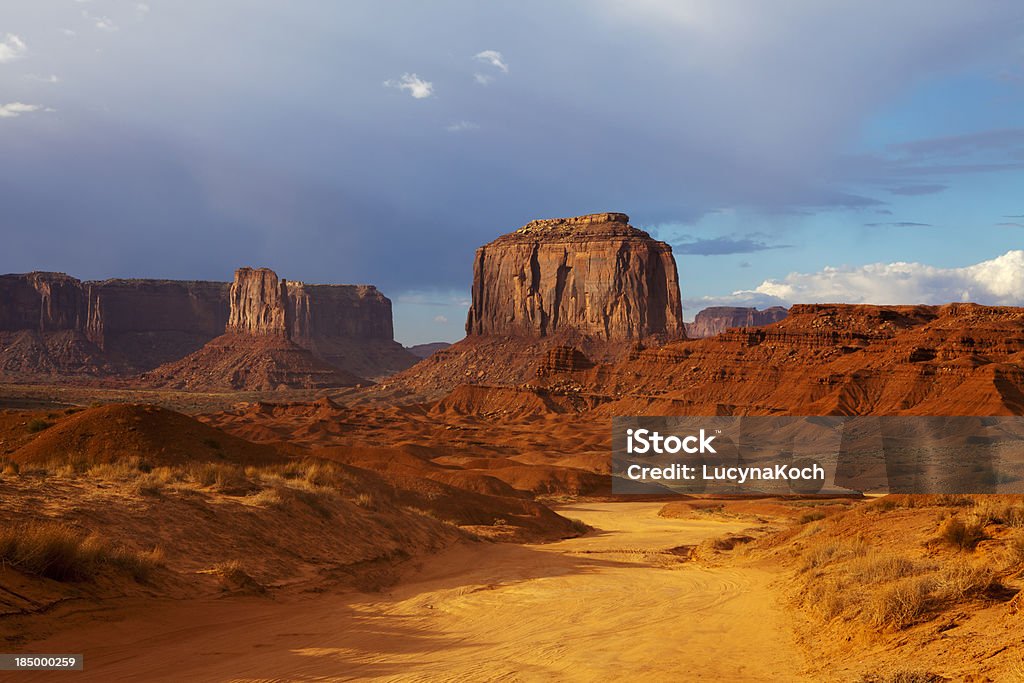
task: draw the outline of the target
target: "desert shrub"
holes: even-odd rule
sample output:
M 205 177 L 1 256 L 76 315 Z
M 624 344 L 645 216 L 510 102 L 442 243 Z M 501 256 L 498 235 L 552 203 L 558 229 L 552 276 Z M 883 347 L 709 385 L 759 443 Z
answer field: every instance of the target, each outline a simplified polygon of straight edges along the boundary
M 378 510 L 378 504 L 376 498 L 371 494 L 363 492 L 357 495 L 354 501 L 356 505 L 367 509 L 374 510 Z
M 895 581 L 918 573 L 922 570 L 910 558 L 894 555 L 877 555 L 873 556 L 867 556 L 852 563 L 848 569 L 852 580 L 862 584 L 880 584 Z
M 136 551 L 125 547 L 112 548 L 97 534 L 84 535 L 72 528 L 55 522 L 40 522 L 36 521 L 9 526 L 0 529 L 0 564 L 10 566 L 24 573 L 40 576 L 60 581 L 79 581 L 93 578 L 106 565 L 129 571 L 137 581 L 145 581 L 153 569 L 163 563 L 162 552 L 157 549 L 147 552 Z
M 256 506 L 278 508 L 284 506 L 284 501 L 279 492 L 273 488 L 267 488 L 246 496 L 246 501 Z
M 232 464 L 207 462 L 191 464 L 188 468 L 188 473 L 190 477 L 203 487 L 212 487 L 220 491 L 250 488 L 251 483 L 246 476 L 242 467 Z
M 591 527 L 580 519 L 573 518 L 569 518 L 570 526 L 573 531 L 581 535 L 585 534 L 591 530 Z
M 868 545 L 861 539 L 853 539 L 851 540 L 836 540 L 828 541 L 812 546 L 804 554 L 804 561 L 800 571 L 804 572 L 833 563 L 863 556 L 868 552 Z
M 49 428 L 53 424 L 41 418 L 32 418 L 27 424 L 26 430 L 30 433 L 39 433 Z
M 1010 540 L 1008 550 L 1009 548 L 1011 562 L 1015 564 L 1024 562 L 1024 532 L 1017 532 Z
M 138 551 L 122 546 L 111 550 L 110 559 L 113 564 L 129 572 L 136 581 L 142 583 L 148 582 L 152 574 L 157 568 L 165 566 L 165 558 L 162 549 L 155 547 L 149 551 Z
M 951 602 L 958 602 L 981 595 L 996 585 L 997 581 L 993 568 L 986 566 L 972 564 L 965 560 L 959 560 L 945 565 L 938 574 L 934 590 L 936 599 Z
M 985 538 L 983 522 L 976 520 L 965 522 L 958 517 L 951 517 L 944 522 L 939 530 L 938 540 L 946 544 L 962 550 L 973 550 L 981 540 Z
M 813 512 L 809 512 L 804 514 L 798 519 L 798 523 L 802 525 L 807 524 L 814 521 L 818 521 L 823 519 L 827 516 L 822 512 L 817 511 Z
M 935 582 L 929 577 L 911 577 L 898 581 L 883 588 L 868 601 L 866 608 L 866 615 L 871 625 L 877 628 L 892 628 L 901 629 L 913 623 L 924 614 L 929 603 L 931 591 Z

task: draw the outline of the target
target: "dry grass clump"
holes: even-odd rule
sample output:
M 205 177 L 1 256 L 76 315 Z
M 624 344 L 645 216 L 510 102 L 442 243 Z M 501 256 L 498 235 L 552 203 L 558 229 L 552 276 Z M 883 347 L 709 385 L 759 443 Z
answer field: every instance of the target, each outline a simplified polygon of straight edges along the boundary
M 931 576 L 919 576 L 902 579 L 883 587 L 867 602 L 864 615 L 869 624 L 877 629 L 889 627 L 901 629 L 915 622 L 927 611 L 935 583 Z
M 966 522 L 955 516 L 945 520 L 939 529 L 938 540 L 943 543 L 961 550 L 973 550 L 981 540 L 985 538 L 984 524 L 981 519 L 975 518 Z
M 948 508 L 971 507 L 976 505 L 975 500 L 967 496 L 947 494 L 889 494 L 863 507 L 866 512 L 874 511 L 881 512 L 902 508 L 909 509 L 932 507 L 943 507 Z
M 148 580 L 152 570 L 163 564 L 163 554 L 158 548 L 148 552 L 137 551 L 124 547 L 111 548 L 98 534 L 85 535 L 60 523 L 35 521 L 22 523 L 0 529 L 0 564 L 13 567 L 19 571 L 60 581 L 79 581 L 94 578 L 106 565 L 128 571 L 138 582 Z
M 825 542 L 813 546 L 804 554 L 803 561 L 800 571 L 805 572 L 833 563 L 864 556 L 869 551 L 869 546 L 861 539 L 840 539 Z
M 284 500 L 277 488 L 266 488 L 245 497 L 246 502 L 259 507 L 280 508 L 284 506 Z

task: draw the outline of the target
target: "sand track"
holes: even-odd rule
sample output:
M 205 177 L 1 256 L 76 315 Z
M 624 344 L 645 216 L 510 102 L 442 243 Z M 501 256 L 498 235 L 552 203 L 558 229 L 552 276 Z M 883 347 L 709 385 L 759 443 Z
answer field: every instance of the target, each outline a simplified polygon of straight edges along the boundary
M 350 594 L 278 599 L 238 598 L 173 604 L 129 613 L 125 619 L 76 628 L 25 649 L 37 652 L 86 652 L 86 673 L 75 680 L 156 680 L 225 681 L 310 680 L 497 681 L 636 679 L 656 680 L 800 680 L 804 662 L 769 584 L 773 577 L 768 571 L 747 565 L 706 566 L 667 551 L 746 527 L 743 522 L 708 519 L 667 519 L 656 516 L 660 503 L 577 504 L 562 511 L 599 529 L 586 537 L 545 545 L 477 544 L 460 546 L 430 558 L 402 584 L 384 595 Z

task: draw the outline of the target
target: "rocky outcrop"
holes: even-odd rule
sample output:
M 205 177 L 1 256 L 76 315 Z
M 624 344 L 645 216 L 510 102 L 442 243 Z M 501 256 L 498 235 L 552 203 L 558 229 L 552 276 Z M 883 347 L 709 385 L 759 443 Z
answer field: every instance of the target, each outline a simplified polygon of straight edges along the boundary
M 584 354 L 574 347 L 559 345 L 551 348 L 546 352 L 542 361 L 537 370 L 537 376 L 542 377 L 565 372 L 576 372 L 594 367 L 594 363 Z
M 398 372 L 419 360 L 393 340 L 391 302 L 374 287 L 366 285 L 312 285 L 282 280 L 270 269 L 241 268 L 232 282 L 118 279 L 86 283 L 62 273 L 35 273 L 0 276 L 0 373 L 14 380 L 39 375 L 133 375 L 184 358 L 225 333 L 238 337 L 269 337 L 289 341 L 319 357 L 320 361 L 347 372 L 348 376 L 373 377 Z
M 672 339 L 685 337 L 675 261 L 670 246 L 629 225 L 626 214 L 603 213 L 571 218 L 535 221 L 476 250 L 471 307 L 466 325 L 467 335 L 507 335 L 539 338 L 569 331 L 612 342 L 641 339 L 654 336 Z
M 686 324 L 686 335 L 690 338 L 701 338 L 714 336 L 722 333 L 731 328 L 742 327 L 759 327 L 777 322 L 785 318 L 788 313 L 787 308 L 776 306 L 761 310 L 750 307 L 711 307 L 704 309 L 696 314 L 694 322 Z
M 226 332 L 234 334 L 281 337 L 286 339 L 289 335 L 286 312 L 287 286 L 286 281 L 280 280 L 274 271 L 264 268 L 239 268 L 236 272 L 229 294 L 230 312 Z
M 127 372 L 146 370 L 191 353 L 224 331 L 228 316 L 228 282 L 131 279 L 110 279 L 105 281 L 84 283 L 88 304 L 87 336 L 95 342 L 113 362 Z
M 0 331 L 14 331 L 29 330 L 39 332 L 62 330 L 83 331 L 88 314 L 84 290 L 80 281 L 63 273 L 34 272 L 26 274 L 0 275 Z

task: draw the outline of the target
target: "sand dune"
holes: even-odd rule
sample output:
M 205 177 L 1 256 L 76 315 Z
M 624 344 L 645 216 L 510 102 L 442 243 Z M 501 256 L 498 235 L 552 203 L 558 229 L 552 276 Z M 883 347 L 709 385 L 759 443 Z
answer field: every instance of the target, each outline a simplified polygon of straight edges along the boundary
M 706 518 L 674 519 L 658 517 L 658 503 L 591 503 L 572 505 L 561 511 L 598 528 L 585 537 L 543 545 L 494 544 L 461 546 L 428 559 L 415 573 L 390 593 L 279 597 L 276 601 L 249 597 L 169 604 L 140 612 L 127 605 L 122 619 L 108 621 L 29 645 L 32 651 L 85 651 L 86 672 L 75 680 L 171 680 L 210 681 L 305 680 L 593 680 L 628 677 L 655 680 L 799 680 L 803 662 L 784 612 L 776 607 L 768 571 L 737 564 L 722 568 L 684 560 L 676 548 L 744 529 L 745 521 Z M 43 674 L 24 680 L 50 680 Z

